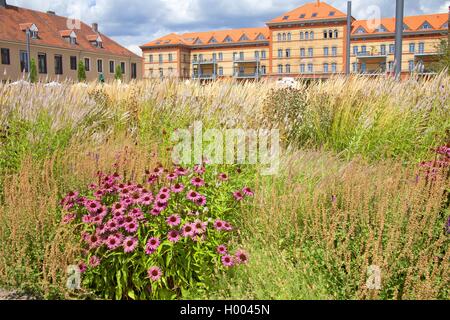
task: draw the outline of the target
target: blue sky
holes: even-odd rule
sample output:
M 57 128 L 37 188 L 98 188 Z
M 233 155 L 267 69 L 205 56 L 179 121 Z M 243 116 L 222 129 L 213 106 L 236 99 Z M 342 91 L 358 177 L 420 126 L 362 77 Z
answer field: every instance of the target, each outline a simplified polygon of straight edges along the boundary
M 59 15 L 77 18 L 87 23 L 99 22 L 99 30 L 133 51 L 139 53 L 139 46 L 156 38 L 171 32 L 182 33 L 192 31 L 203 31 L 216 29 L 263 26 L 265 22 L 301 5 L 312 0 L 147 0 L 6 0 L 10 4 L 43 11 L 53 10 Z M 363 19 L 371 16 L 375 10 L 380 10 L 382 17 L 390 17 L 395 15 L 395 0 L 353 0 L 353 16 L 358 19 Z M 450 4 L 450 0 L 405 0 L 405 14 L 410 15 L 445 12 Z M 327 3 L 345 12 L 347 0 L 328 0 Z

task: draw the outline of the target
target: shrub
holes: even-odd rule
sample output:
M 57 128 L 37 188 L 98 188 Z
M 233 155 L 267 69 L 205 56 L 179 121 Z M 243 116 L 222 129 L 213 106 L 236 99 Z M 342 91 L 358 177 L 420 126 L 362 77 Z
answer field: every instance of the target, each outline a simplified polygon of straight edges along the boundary
M 82 82 L 86 81 L 86 72 L 84 63 L 81 61 L 79 61 L 78 68 L 78 72 L 77 77 L 78 75 L 78 81 L 81 82 Z
M 30 71 L 30 82 L 32 83 L 36 83 L 38 79 L 37 74 L 37 69 L 35 59 L 31 59 L 30 66 L 31 70 Z
M 115 79 L 118 80 L 122 80 L 123 74 L 122 75 L 122 70 L 120 65 L 117 65 L 115 71 Z
M 179 167 L 170 172 L 160 166 L 150 172 L 148 171 L 141 182 L 129 182 L 117 173 L 110 175 L 98 173 L 98 183 L 90 185 L 90 192 L 84 196 L 77 192 L 70 192 L 61 202 L 64 212 L 63 223 L 73 223 L 80 226 L 76 230 L 80 232 L 84 248 L 79 266 L 82 273 L 84 286 L 93 290 L 95 294 L 107 299 L 168 299 L 180 297 L 189 290 L 206 288 L 218 270 L 226 270 L 239 264 L 247 264 L 248 256 L 244 250 L 231 251 L 235 217 L 241 201 L 254 194 L 249 188 L 237 189 L 238 180 L 229 178 L 226 173 L 218 174 L 208 170 L 203 166 L 197 166 L 190 170 Z

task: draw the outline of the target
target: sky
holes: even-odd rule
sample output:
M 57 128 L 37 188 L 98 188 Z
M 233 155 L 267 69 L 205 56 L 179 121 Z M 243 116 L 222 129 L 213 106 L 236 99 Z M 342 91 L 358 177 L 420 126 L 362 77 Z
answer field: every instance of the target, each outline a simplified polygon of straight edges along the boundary
M 53 10 L 59 15 L 79 19 L 88 24 L 95 22 L 99 23 L 99 31 L 105 34 L 137 54 L 141 54 L 139 46 L 171 32 L 180 33 L 223 29 L 264 26 L 264 23 L 312 0 L 50 0 L 6 0 L 9 4 L 42 11 Z M 367 19 L 377 12 L 383 17 L 395 17 L 395 0 L 352 0 L 353 8 L 352 15 L 357 19 Z M 434 13 L 446 13 L 450 4 L 450 0 L 405 0 L 405 15 L 412 15 Z M 347 0 L 328 0 L 325 2 L 346 13 Z

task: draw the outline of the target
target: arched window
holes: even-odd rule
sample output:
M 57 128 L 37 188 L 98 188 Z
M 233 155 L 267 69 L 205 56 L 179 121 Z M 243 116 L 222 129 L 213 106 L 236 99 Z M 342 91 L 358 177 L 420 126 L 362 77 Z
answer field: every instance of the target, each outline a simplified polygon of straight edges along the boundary
M 305 39 L 308 40 L 309 40 L 309 32 L 305 32 Z
M 334 37 L 337 38 L 339 37 L 339 33 L 338 30 L 334 30 Z
M 286 33 L 283 33 L 283 41 L 286 41 Z
M 331 30 L 329 30 L 329 38 L 333 38 L 333 31 Z
M 286 70 L 285 68 L 285 73 L 290 73 L 291 72 L 291 68 L 290 64 L 288 64 L 285 66 Z
M 291 41 L 292 38 L 291 33 L 288 33 L 287 36 L 287 40 L 290 41 Z
M 304 38 L 304 33 L 302 32 L 300 32 L 300 40 L 303 40 Z
M 327 39 L 328 37 L 328 33 L 326 29 L 325 31 L 324 29 L 323 34 L 324 39 Z
M 282 38 L 280 37 L 282 37 L 281 34 L 282 33 L 278 33 L 277 37 L 278 41 L 281 41 Z
M 314 33 L 312 30 L 310 33 L 310 39 L 313 40 L 314 38 Z

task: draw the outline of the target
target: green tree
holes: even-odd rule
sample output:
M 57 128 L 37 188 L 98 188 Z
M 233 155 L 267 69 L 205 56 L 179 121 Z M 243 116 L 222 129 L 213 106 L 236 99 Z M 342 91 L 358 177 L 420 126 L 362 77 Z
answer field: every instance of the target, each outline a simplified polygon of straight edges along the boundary
M 440 44 L 437 47 L 437 48 L 439 55 L 438 61 L 432 63 L 430 67 L 434 71 L 439 73 L 440 72 L 444 70 L 448 70 L 447 71 L 450 75 L 450 49 L 449 44 L 447 40 L 441 40 Z
M 30 69 L 30 73 L 29 78 L 30 76 L 30 82 L 32 83 L 36 83 L 38 79 L 36 63 L 34 57 L 32 60 L 31 58 Z
M 123 74 L 122 75 L 122 70 L 120 65 L 117 65 L 115 71 L 115 79 L 118 80 L 122 80 Z
M 86 72 L 84 64 L 82 61 L 79 61 L 78 68 L 78 80 L 79 82 L 83 82 L 86 81 Z

